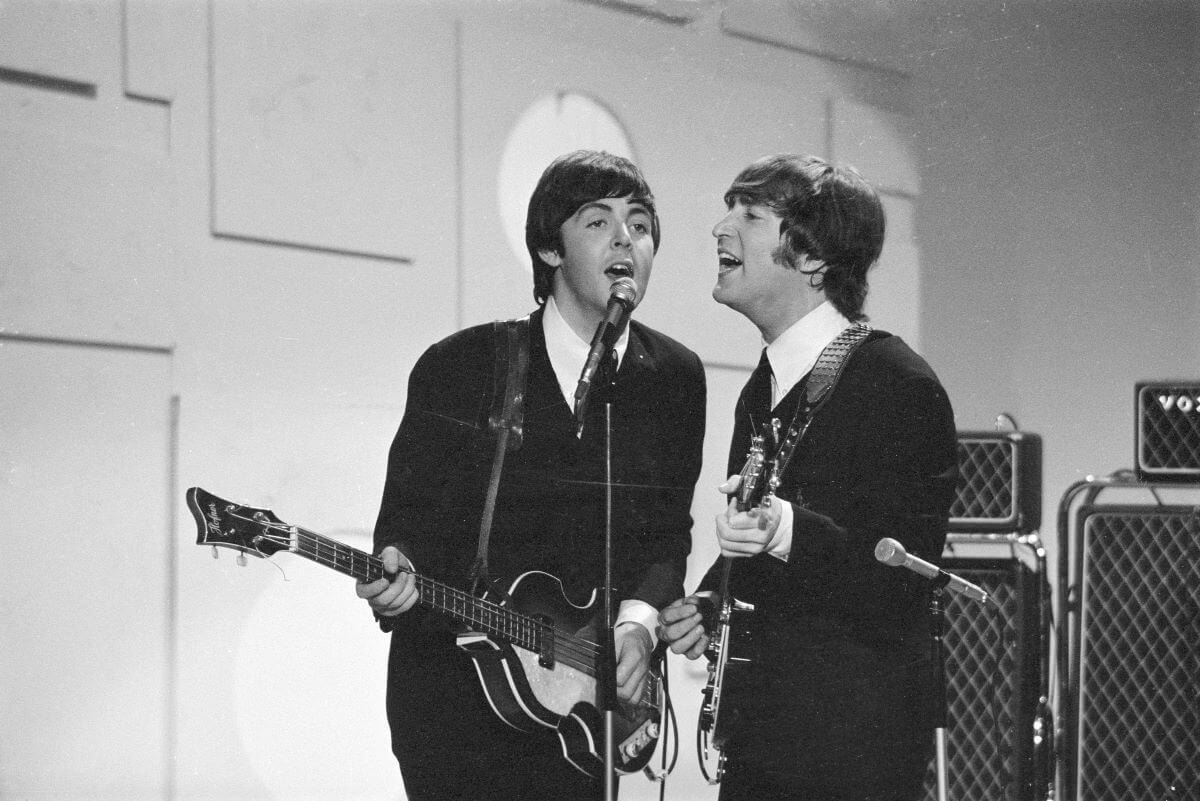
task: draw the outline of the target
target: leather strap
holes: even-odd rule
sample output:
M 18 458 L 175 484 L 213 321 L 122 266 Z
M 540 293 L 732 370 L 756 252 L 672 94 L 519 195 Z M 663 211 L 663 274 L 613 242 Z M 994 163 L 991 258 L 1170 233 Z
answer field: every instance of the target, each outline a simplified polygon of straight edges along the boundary
M 799 442 L 807 430 L 814 414 L 826 401 L 854 351 L 867 339 L 873 329 L 866 324 L 857 323 L 843 331 L 823 349 L 806 380 L 804 401 L 798 408 L 784 441 L 777 452 L 768 482 L 767 494 L 773 495 Z
M 823 404 L 832 388 L 840 377 L 852 353 L 872 333 L 872 327 L 862 323 L 857 323 L 843 331 L 822 351 L 809 375 L 806 387 L 806 400 L 807 412 L 810 416 Z
M 488 573 L 488 546 L 499 484 L 506 452 L 519 449 L 523 441 L 523 412 L 529 360 L 529 317 L 494 323 L 495 357 L 493 404 L 488 423 L 488 430 L 496 434 L 496 445 L 488 488 L 482 513 L 476 555 L 470 568 L 468 579 L 472 591 L 481 591 L 490 580 Z

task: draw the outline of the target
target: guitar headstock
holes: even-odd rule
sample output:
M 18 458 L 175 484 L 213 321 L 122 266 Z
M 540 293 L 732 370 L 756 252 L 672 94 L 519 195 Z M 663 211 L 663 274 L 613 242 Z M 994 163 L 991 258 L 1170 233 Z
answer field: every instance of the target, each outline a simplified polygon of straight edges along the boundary
M 752 436 L 750 447 L 746 461 L 740 473 L 741 480 L 737 492 L 737 507 L 739 511 L 746 511 L 761 503 L 765 484 L 764 480 L 765 460 L 763 444 L 764 440 L 761 435 Z
M 271 511 L 232 503 L 197 487 L 192 487 L 186 492 L 187 504 L 197 524 L 197 544 L 225 547 L 264 558 L 268 557 L 282 550 L 290 550 L 292 543 L 291 527 L 275 516 Z

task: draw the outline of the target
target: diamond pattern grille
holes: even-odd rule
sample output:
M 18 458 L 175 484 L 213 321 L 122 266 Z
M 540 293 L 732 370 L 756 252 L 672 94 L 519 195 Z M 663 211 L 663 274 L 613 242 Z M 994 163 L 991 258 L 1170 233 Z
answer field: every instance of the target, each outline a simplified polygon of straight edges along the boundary
M 986 608 L 952 593 L 945 597 L 946 624 L 944 642 L 948 708 L 947 733 L 947 779 L 950 798 L 977 801 L 1024 801 L 1031 798 L 1036 782 L 1033 773 L 1032 721 L 1037 707 L 1037 679 L 1041 656 L 1037 625 L 1039 598 L 1035 574 L 1018 560 L 945 560 L 944 568 L 986 589 L 996 602 L 996 609 Z M 931 764 L 926 781 L 926 799 L 936 799 L 936 765 Z
M 1081 625 L 1079 656 L 1077 783 L 1080 801 L 1123 801 L 1130 799 L 1200 798 L 1200 659 L 1198 653 L 1200 634 L 1200 524 L 1193 510 L 1090 514 L 1083 525 Z
M 1138 388 L 1139 426 L 1137 462 L 1139 471 L 1150 473 L 1159 478 L 1200 479 L 1200 386 L 1153 385 Z
M 952 529 L 954 519 L 973 520 L 1009 520 L 1015 518 L 1013 481 L 1014 469 L 1014 447 L 1012 443 L 1004 440 L 972 440 L 960 439 L 958 443 L 959 480 L 950 513 Z

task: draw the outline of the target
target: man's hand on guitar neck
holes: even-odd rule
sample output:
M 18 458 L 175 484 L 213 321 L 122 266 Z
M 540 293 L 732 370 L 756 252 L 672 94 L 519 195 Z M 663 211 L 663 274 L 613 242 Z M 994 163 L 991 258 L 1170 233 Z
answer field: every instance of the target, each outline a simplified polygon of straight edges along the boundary
M 383 617 L 393 617 L 410 609 L 419 599 L 414 575 L 411 571 L 411 563 L 397 548 L 388 545 L 381 552 L 379 557 L 383 564 L 387 576 L 370 583 L 357 582 L 356 587 L 356 595 L 366 600 L 376 615 Z
M 747 511 L 738 511 L 736 494 L 741 481 L 741 476 L 732 475 L 717 490 L 726 495 L 732 495 L 725 511 L 716 516 L 716 533 L 722 556 L 730 558 L 751 557 L 765 552 L 786 561 L 791 547 L 790 531 L 791 519 L 784 520 L 785 513 L 790 513 L 790 506 L 777 498 L 770 497 Z

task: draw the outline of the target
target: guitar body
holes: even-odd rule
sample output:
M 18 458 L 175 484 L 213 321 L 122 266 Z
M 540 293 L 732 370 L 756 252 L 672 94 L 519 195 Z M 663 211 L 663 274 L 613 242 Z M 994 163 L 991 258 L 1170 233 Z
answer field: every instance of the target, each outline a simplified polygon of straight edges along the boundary
M 727 608 L 722 607 L 717 624 L 710 629 L 709 647 L 706 652 L 709 663 L 709 681 L 702 692 L 701 721 L 702 727 L 708 734 L 708 742 L 719 751 L 724 749 L 737 716 L 736 689 L 745 684 L 744 677 L 754 660 L 751 650 L 750 626 L 755 607 L 732 598 Z
M 468 630 L 458 636 L 458 643 L 471 657 L 488 701 L 499 718 L 516 729 L 528 731 L 540 726 L 554 729 L 560 738 L 564 757 L 583 773 L 596 777 L 604 776 L 604 716 L 601 710 L 600 685 L 597 677 L 557 659 L 547 660 L 532 651 L 513 646 L 502 637 Z M 546 622 L 559 632 L 599 643 L 599 604 L 594 591 L 587 607 L 569 602 L 557 577 L 534 571 L 522 575 L 513 584 L 503 604 L 523 614 Z M 644 697 L 636 704 L 621 704 L 614 712 L 614 768 L 623 774 L 643 770 L 655 750 L 661 719 L 661 659 L 655 656 Z

